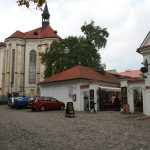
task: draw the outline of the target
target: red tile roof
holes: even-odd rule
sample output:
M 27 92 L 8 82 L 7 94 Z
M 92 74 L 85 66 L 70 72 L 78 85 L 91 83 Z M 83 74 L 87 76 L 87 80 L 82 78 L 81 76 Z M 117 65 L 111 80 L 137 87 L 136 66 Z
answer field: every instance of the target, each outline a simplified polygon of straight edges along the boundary
M 12 35 L 7 38 L 7 39 L 10 38 L 19 38 L 32 39 L 47 38 L 59 38 L 59 37 L 55 31 L 49 26 L 51 25 L 49 25 L 45 28 L 39 28 L 26 32 L 22 33 L 24 32 L 18 31 L 14 32 Z
M 123 76 L 135 78 L 136 77 L 141 77 L 139 76 L 143 73 L 139 70 L 130 70 L 128 71 L 122 72 L 118 73 L 118 74 Z
M 134 79 L 130 79 L 129 82 L 143 82 L 144 80 L 144 78 L 132 78 Z
M 105 72 L 105 74 L 102 74 L 101 72 L 94 69 L 78 65 L 79 66 L 76 66 L 60 73 L 44 80 L 37 84 L 44 84 L 48 83 L 64 81 L 76 79 L 85 79 L 89 81 L 98 81 L 111 83 L 118 84 L 120 83 L 118 78 L 112 75 L 111 73 Z
M 16 32 L 15 32 L 10 36 L 7 38 L 24 38 L 26 34 L 22 32 L 17 30 Z
M 0 42 L 0 47 L 3 46 L 5 46 L 5 43 L 4 42 Z

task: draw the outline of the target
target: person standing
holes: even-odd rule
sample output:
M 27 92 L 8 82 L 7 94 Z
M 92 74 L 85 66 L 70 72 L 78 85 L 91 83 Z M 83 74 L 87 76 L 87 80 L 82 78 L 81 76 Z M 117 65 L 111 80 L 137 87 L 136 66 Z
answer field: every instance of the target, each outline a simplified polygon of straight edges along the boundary
M 117 95 L 114 100 L 115 102 L 115 110 L 118 111 L 120 110 L 120 100 L 118 96 L 119 95 Z

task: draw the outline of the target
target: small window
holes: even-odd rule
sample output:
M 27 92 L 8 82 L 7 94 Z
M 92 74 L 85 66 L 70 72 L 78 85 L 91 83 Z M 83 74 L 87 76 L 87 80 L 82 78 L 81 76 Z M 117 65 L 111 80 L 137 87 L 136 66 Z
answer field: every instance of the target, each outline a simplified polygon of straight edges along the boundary
M 34 35 L 38 35 L 38 32 L 36 31 L 35 30 Z

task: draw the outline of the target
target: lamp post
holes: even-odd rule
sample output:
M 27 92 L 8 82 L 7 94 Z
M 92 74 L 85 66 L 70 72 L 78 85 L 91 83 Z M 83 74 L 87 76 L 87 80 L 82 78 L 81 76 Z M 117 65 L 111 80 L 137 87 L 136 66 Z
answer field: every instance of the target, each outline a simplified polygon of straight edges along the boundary
M 11 82 L 11 99 L 13 97 L 12 92 L 13 82 Z

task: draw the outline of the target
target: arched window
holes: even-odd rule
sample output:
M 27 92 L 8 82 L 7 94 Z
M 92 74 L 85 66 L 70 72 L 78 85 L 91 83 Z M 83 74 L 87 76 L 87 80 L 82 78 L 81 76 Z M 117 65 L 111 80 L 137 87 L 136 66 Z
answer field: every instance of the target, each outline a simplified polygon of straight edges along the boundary
M 13 48 L 12 53 L 12 60 L 11 73 L 11 84 L 15 83 L 14 82 L 14 78 L 15 64 L 15 50 Z
M 29 84 L 35 84 L 36 82 L 36 51 L 35 50 L 31 50 L 30 53 L 30 54 L 29 58 L 30 56 L 29 61 Z

